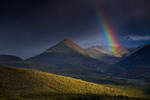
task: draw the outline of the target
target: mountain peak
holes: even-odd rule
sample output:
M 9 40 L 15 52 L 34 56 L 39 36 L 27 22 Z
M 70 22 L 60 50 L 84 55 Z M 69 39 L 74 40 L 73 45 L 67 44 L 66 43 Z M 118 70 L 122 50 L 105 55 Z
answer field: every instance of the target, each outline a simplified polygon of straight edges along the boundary
M 59 43 L 45 51 L 45 53 L 56 52 L 60 52 L 58 53 L 62 52 L 60 53 L 65 52 L 67 53 L 68 52 L 73 52 L 71 51 L 77 52 L 84 55 L 87 55 L 86 51 L 82 48 L 69 38 L 65 38 L 65 39 L 59 42 Z
M 62 41 L 66 42 L 69 41 L 67 42 L 72 41 L 71 39 L 67 37 L 68 38 L 66 38 Z
M 75 44 L 74 41 L 73 41 L 69 38 L 65 38 L 65 39 L 58 43 L 59 44 L 64 44 L 69 46 L 70 45 Z

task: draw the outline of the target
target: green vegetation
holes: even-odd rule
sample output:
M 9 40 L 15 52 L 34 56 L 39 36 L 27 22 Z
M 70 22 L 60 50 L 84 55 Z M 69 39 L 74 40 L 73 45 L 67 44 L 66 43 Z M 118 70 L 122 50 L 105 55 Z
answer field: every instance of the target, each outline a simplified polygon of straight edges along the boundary
M 59 67 L 54 65 L 48 65 L 37 63 L 22 61 L 15 62 L 13 61 L 14 62 L 9 62 L 1 63 L 1 65 L 9 66 L 13 66 L 19 68 L 26 68 L 33 69 L 41 71 L 55 74 L 59 75 L 68 76 L 70 77 L 79 79 L 100 84 L 105 84 L 122 85 L 126 85 L 130 84 L 137 85 L 142 85 L 147 83 L 144 82 L 139 80 L 131 79 L 116 77 L 109 76 L 104 73 L 100 72 L 94 71 L 91 69 L 85 68 L 84 66 L 72 67 L 61 67 L 63 66 Z
M 125 86 L 105 85 L 92 83 L 80 80 L 53 74 L 37 71 L 26 69 L 16 68 L 12 68 L 1 66 L 0 67 L 0 100 L 111 100 L 149 100 L 150 98 L 148 92 L 142 88 L 138 88 L 131 86 Z

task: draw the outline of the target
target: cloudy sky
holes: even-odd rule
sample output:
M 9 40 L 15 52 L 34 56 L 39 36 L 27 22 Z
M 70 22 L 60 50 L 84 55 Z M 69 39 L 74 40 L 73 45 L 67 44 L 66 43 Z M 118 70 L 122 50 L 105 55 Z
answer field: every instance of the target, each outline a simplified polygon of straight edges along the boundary
M 102 28 L 98 25 L 100 20 L 97 14 L 96 8 L 93 2 L 96 2 L 99 8 L 104 15 L 108 22 L 114 30 L 116 38 L 119 44 L 125 46 L 135 46 L 150 43 L 150 5 L 150 0 L 1 0 L 0 3 L 0 54 L 9 54 L 18 55 L 22 57 L 27 57 L 38 54 L 53 45 L 67 37 L 69 37 L 77 43 L 82 46 L 86 48 L 92 45 L 107 45 L 102 33 L 99 31 Z

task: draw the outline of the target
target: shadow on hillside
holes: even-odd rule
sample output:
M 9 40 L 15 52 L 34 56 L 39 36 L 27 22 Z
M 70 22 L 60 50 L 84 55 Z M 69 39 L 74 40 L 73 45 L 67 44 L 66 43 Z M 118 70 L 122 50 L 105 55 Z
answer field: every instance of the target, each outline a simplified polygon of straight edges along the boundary
M 149 100 L 149 98 L 145 99 L 147 98 L 130 98 L 126 96 L 116 96 L 100 95 L 84 94 L 85 95 L 77 94 L 66 94 L 50 95 L 46 95 L 40 94 L 42 95 L 38 94 L 31 94 L 33 95 L 29 94 L 31 95 L 25 95 L 21 97 L 19 96 L 14 96 L 10 97 L 12 96 L 8 97 L 9 96 L 5 97 L 0 97 L 0 100 Z

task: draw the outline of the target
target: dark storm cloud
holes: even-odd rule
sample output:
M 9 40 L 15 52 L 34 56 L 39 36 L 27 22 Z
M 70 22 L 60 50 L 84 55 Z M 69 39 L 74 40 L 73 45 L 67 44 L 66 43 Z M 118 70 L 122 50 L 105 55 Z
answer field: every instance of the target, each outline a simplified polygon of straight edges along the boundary
M 150 0 L 1 0 L 0 3 L 0 43 L 0 49 L 1 49 L 0 53 L 10 53 L 15 54 L 26 57 L 32 55 L 37 54 L 52 45 L 66 37 L 70 37 L 78 43 L 81 44 L 93 42 L 100 41 L 98 37 L 100 33 L 99 32 L 100 27 L 98 25 L 98 17 L 93 2 L 96 2 L 108 21 L 112 26 L 115 31 L 119 41 L 120 36 L 137 35 L 146 35 L 150 34 L 149 25 L 150 27 L 150 12 L 149 14 L 150 8 Z
M 101 4 L 102 9 L 106 12 L 103 12 L 108 15 L 106 16 L 110 19 L 110 23 L 112 20 L 112 25 L 116 25 L 114 27 L 117 31 L 118 32 L 120 31 L 122 34 L 128 32 L 132 32 L 134 34 L 140 34 L 140 32 L 147 34 L 149 34 L 150 31 L 148 27 L 150 26 L 150 8 L 150 1 L 148 0 L 105 0 L 104 3 L 105 4 Z M 107 2 L 105 2 L 105 1 L 109 1 L 109 3 Z

